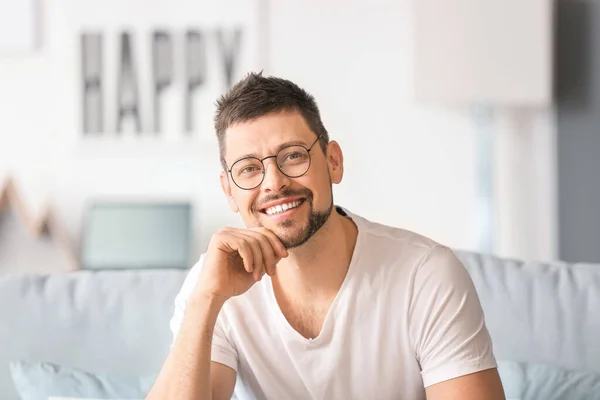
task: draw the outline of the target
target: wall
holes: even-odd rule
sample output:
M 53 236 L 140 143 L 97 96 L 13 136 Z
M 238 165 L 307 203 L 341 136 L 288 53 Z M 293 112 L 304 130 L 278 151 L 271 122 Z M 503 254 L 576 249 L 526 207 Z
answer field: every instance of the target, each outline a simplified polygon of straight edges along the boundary
M 371 219 L 417 231 L 451 246 L 468 249 L 476 249 L 476 135 L 469 110 L 436 108 L 413 104 L 411 90 L 411 9 L 408 2 L 379 0 L 367 3 L 355 0 L 342 3 L 311 0 L 302 2 L 272 2 L 259 13 L 269 24 L 258 24 L 259 37 L 269 37 L 256 64 L 268 72 L 294 80 L 315 95 L 332 138 L 340 142 L 346 158 L 346 175 L 343 183 L 335 189 L 336 202 Z M 218 183 L 219 166 L 214 141 L 148 140 L 126 139 L 119 142 L 83 140 L 72 134 L 74 121 L 69 105 L 77 97 L 55 84 L 70 80 L 69 75 L 77 70 L 76 57 L 64 47 L 65 33 L 52 24 L 64 17 L 59 0 L 50 0 L 46 11 L 49 42 L 40 55 L 18 59 L 0 59 L 0 76 L 11 78 L 0 80 L 0 105 L 8 112 L 0 123 L 0 167 L 17 171 L 27 198 L 35 209 L 47 197 L 53 199 L 74 240 L 78 241 L 85 205 L 93 198 L 192 198 L 197 206 L 197 252 L 204 249 L 212 233 L 224 224 L 240 226 L 241 221 L 228 210 Z M 512 133 L 499 139 L 496 158 L 499 226 L 496 241 L 498 254 L 529 258 L 554 258 L 552 203 L 544 200 L 552 188 L 552 110 L 535 110 L 522 113 L 519 128 L 514 128 L 511 110 L 499 114 L 497 129 Z M 516 148 L 520 149 L 520 160 L 530 159 L 540 140 L 550 153 L 539 154 L 541 173 L 519 173 L 520 181 L 514 182 L 513 158 Z M 548 229 L 527 231 L 520 228 L 546 220 Z M 527 199 L 522 199 L 520 191 L 525 187 L 536 188 Z M 198 3 L 198 14 L 205 8 Z
M 600 262 L 600 247 L 597 242 L 600 235 L 600 180 L 598 176 L 600 169 L 600 78 L 597 72 L 600 68 L 600 51 L 596 48 L 600 37 L 600 5 L 595 1 L 559 2 L 558 15 L 558 70 L 557 83 L 558 105 L 558 173 L 560 193 L 559 197 L 560 257 L 570 261 Z
M 20 219 L 13 211 L 5 211 L 0 216 L 0 272 L 4 273 L 8 272 L 13 273 L 42 273 L 49 270 L 55 272 L 68 272 L 73 270 L 73 265 L 70 261 L 70 254 L 55 237 L 47 237 L 37 238 L 32 236 Z M 29 251 L 22 251 L 26 249 Z

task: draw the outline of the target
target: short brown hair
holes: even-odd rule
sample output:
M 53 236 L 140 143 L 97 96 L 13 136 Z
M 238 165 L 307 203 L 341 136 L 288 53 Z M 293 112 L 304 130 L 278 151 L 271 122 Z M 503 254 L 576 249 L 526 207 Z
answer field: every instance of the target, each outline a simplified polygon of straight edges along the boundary
M 225 132 L 233 124 L 244 122 L 263 116 L 270 113 L 286 111 L 296 111 L 300 113 L 310 128 L 317 136 L 321 135 L 320 145 L 325 153 L 329 139 L 329 135 L 322 122 L 317 104 L 313 96 L 289 80 L 275 77 L 265 77 L 261 73 L 251 73 L 237 83 L 225 94 L 218 99 L 215 120 L 215 128 L 219 146 L 220 158 L 223 168 L 227 171 L 227 166 L 224 158 L 225 152 Z

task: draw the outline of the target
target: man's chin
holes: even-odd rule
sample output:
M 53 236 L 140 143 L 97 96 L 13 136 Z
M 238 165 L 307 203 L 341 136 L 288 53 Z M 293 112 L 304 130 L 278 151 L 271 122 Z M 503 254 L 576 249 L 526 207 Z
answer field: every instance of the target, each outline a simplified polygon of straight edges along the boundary
M 277 235 L 277 236 L 283 245 L 287 250 L 299 247 L 306 243 L 310 238 L 305 233 L 301 233 L 296 236 L 291 236 L 287 235 L 285 236 Z
M 291 220 L 286 220 L 279 222 L 276 226 L 272 227 L 264 226 L 273 232 L 279 239 L 286 249 L 289 249 L 297 247 L 303 244 L 307 241 L 307 227 L 300 227 L 295 221 Z
M 279 238 L 289 239 L 297 236 L 305 230 L 304 227 L 300 227 L 296 221 L 290 220 L 285 220 L 278 223 L 271 228 L 264 226 L 266 227 L 274 232 Z

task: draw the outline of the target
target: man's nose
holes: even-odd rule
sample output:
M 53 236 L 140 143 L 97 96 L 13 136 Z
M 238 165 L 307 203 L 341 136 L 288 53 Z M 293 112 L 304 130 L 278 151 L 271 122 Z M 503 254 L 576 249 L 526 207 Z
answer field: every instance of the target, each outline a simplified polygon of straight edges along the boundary
M 278 167 L 276 162 L 276 158 L 271 158 L 263 161 L 264 167 L 264 179 L 262 185 L 262 189 L 269 192 L 271 191 L 275 192 L 279 192 L 284 188 L 289 186 L 290 182 L 290 178 L 283 174 Z

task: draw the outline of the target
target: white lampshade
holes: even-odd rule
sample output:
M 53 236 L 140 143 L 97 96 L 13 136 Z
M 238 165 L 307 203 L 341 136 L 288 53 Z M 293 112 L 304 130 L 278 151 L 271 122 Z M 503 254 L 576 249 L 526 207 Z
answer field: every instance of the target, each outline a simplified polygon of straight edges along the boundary
M 548 105 L 552 99 L 552 26 L 553 4 L 551 0 L 414 0 L 414 82 L 416 99 L 429 102 L 527 106 Z

